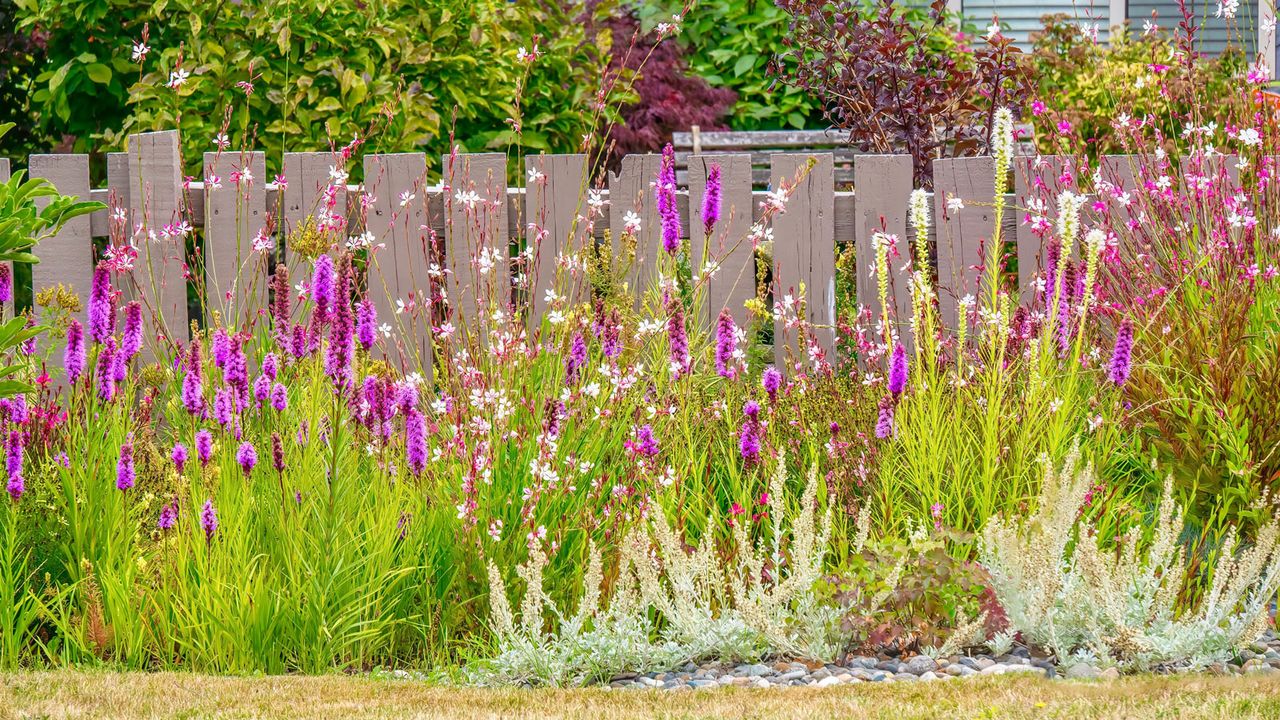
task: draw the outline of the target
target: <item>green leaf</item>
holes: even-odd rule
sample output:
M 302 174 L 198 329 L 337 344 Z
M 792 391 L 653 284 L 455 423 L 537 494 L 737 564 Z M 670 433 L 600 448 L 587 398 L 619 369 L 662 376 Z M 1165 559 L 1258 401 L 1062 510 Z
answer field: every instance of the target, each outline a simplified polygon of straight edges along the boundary
M 109 67 L 101 63 L 92 63 L 85 68 L 86 73 L 91 80 L 98 84 L 108 84 L 112 77 L 112 72 Z
M 755 55 L 743 55 L 734 63 L 734 75 L 740 77 L 755 66 L 759 56 Z

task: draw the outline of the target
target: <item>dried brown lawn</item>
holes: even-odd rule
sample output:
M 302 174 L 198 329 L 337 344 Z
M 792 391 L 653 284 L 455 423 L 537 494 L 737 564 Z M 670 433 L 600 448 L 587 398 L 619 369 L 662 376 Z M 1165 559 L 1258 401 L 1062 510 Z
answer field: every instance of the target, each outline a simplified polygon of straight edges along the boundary
M 1077 720 L 1096 718 L 1154 719 L 1233 718 L 1280 719 L 1280 680 L 1273 677 L 1140 677 L 1111 682 L 1083 683 L 1007 677 L 962 681 L 858 686 L 829 689 L 718 690 L 685 692 L 574 690 L 488 690 L 451 688 L 419 682 L 341 676 L 225 677 L 169 673 L 148 674 L 83 671 L 61 671 L 0 675 L 0 720 L 35 718 L 325 718 L 583 718 L 591 720 L 630 718 L 723 718 L 733 720 L 776 718 L 882 718 L 893 720 L 920 718 L 1059 718 Z

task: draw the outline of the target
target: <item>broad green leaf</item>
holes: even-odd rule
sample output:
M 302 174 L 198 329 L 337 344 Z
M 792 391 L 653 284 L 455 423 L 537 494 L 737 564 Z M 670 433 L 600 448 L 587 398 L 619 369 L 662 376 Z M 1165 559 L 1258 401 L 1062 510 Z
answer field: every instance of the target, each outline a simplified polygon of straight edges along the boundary
M 112 77 L 112 72 L 109 67 L 101 63 L 93 63 L 85 67 L 87 76 L 94 82 L 100 84 L 105 84 L 109 83 Z

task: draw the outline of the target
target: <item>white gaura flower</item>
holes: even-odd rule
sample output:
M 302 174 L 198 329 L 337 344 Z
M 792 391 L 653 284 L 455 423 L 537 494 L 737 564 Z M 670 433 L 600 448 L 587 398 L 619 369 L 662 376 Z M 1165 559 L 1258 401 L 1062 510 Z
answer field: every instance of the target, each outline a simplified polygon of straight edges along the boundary
M 182 68 L 177 68 L 175 71 L 171 72 L 167 86 L 172 89 L 178 89 L 185 83 L 190 76 L 189 72 Z

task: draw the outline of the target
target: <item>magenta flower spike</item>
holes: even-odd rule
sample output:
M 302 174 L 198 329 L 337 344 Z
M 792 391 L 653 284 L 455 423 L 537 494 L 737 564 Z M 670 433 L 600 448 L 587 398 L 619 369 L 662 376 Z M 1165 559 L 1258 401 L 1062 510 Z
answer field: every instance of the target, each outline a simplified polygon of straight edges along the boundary
M 406 415 L 405 425 L 406 439 L 406 457 L 409 469 L 416 475 L 421 475 L 425 468 L 427 459 L 427 439 L 425 418 L 419 410 L 412 408 Z
M 125 306 L 125 322 L 122 340 L 121 349 L 126 363 L 134 358 L 141 350 L 143 343 L 143 335 L 142 312 L 141 304 L 137 301 L 132 301 Z
M 126 492 L 133 487 L 136 481 L 136 471 L 135 467 L 132 440 L 128 440 L 121 446 L 117 465 L 116 488 L 122 492 Z
M 713 233 L 715 226 L 720 219 L 721 211 L 722 185 L 721 175 L 722 173 L 720 164 L 714 163 L 709 165 L 702 206 L 701 216 L 703 221 L 705 234 L 709 236 Z
M 103 342 L 112 335 L 114 328 L 114 309 L 112 303 L 112 291 L 109 272 L 105 265 L 100 264 L 94 269 L 87 311 L 90 335 L 95 342 Z
M 64 352 L 64 367 L 70 385 L 74 386 L 84 372 L 86 361 L 86 350 L 84 340 L 84 329 L 79 321 L 72 319 L 68 327 L 66 335 L 66 346 Z
M 187 447 L 183 444 L 178 442 L 173 445 L 171 453 L 171 458 L 178 473 L 182 473 L 188 460 L 188 452 Z
M 257 463 L 257 456 L 255 447 L 252 443 L 245 441 L 237 448 L 236 458 L 237 462 L 241 468 L 244 475 L 248 478 Z
M 203 416 L 205 407 L 202 373 L 203 369 L 202 362 L 201 344 L 198 338 L 193 338 L 189 345 L 187 358 L 184 369 L 182 389 L 182 399 L 184 407 L 190 415 L 199 417 Z
M 737 329 L 732 317 L 727 308 L 721 311 L 717 321 L 717 327 L 715 353 L 715 361 L 717 372 L 720 376 L 731 379 L 736 376 L 736 372 L 732 365 L 737 349 Z
M 311 289 L 311 293 L 316 306 L 316 314 L 322 318 L 327 318 L 335 302 L 335 272 L 332 258 L 326 254 L 317 258 L 313 266 Z
M 896 343 L 891 356 L 888 383 L 888 389 L 895 397 L 900 395 L 906 390 L 908 379 L 908 363 L 905 349 L 901 343 Z
M 218 529 L 218 519 L 216 510 L 211 499 L 207 499 L 203 506 L 201 513 L 201 526 L 204 531 L 207 543 L 211 542 Z
M 565 385 L 576 385 L 581 378 L 581 373 L 587 362 L 587 345 L 584 337 L 580 331 L 575 333 L 571 341 L 569 352 L 565 359 Z
M 211 458 L 213 442 L 212 434 L 206 429 L 202 429 L 196 432 L 195 441 L 195 446 L 198 459 L 202 467 L 207 466 Z
M 1128 380 L 1131 370 L 1134 333 L 1132 323 L 1127 319 L 1122 322 L 1117 332 L 1112 355 L 1108 369 L 1108 378 L 1118 387 L 1123 386 Z
M 372 349 L 376 340 L 376 334 L 377 318 L 376 307 L 371 299 L 365 298 L 359 304 L 357 308 L 356 325 L 356 333 L 357 339 L 363 349 L 367 351 Z

